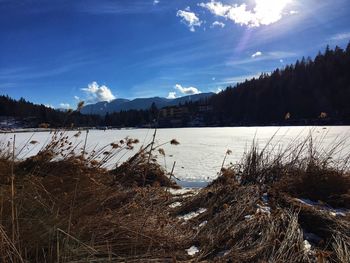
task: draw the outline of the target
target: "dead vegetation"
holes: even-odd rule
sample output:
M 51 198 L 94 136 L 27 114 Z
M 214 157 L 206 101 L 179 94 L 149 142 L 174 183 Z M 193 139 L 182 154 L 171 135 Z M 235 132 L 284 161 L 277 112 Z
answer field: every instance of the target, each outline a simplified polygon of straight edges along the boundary
M 311 139 L 279 152 L 265 148 L 261 151 L 254 145 L 238 164 L 223 167 L 219 177 L 204 189 L 184 194 L 173 194 L 168 188 L 179 188 L 168 173 L 158 164 L 155 153 L 164 154 L 161 146 L 154 145 L 154 141 L 143 147 L 130 159 L 110 171 L 103 167 L 112 156 L 119 155 L 135 146 L 139 141 L 128 138 L 89 153 L 72 144 L 66 134 L 54 133 L 52 141 L 35 156 L 22 160 L 13 161 L 9 144 L 1 150 L 0 167 L 0 194 L 1 198 L 0 225 L 0 262 L 350 262 L 350 227 L 349 198 L 350 180 L 347 165 L 347 158 L 336 162 L 328 154 L 316 152 Z M 12 170 L 15 177 L 12 188 Z M 167 143 L 178 144 L 173 140 Z
M 260 152 L 254 143 L 241 162 L 222 169 L 219 177 L 195 196 L 187 198 L 180 207 L 174 208 L 173 215 L 182 215 L 200 208 L 206 211 L 187 221 L 196 231 L 191 242 L 200 249 L 195 257 L 197 261 L 224 262 L 350 262 L 349 246 L 350 230 L 349 196 L 350 192 L 350 176 L 347 166 L 348 158 L 333 160 L 328 152 L 317 152 L 311 138 L 285 150 L 279 150 L 264 148 Z
M 173 187 L 178 187 L 155 161 L 156 156 L 146 147 L 139 150 L 136 155 L 123 164 L 112 170 L 106 170 L 103 166 L 110 158 L 133 148 L 139 141 L 129 138 L 119 141 L 88 154 L 71 143 L 66 133 L 56 132 L 53 136 L 52 141 L 37 154 L 24 160 L 11 161 L 11 151 L 4 150 L 0 159 L 1 195 L 1 209 L 0 250 L 1 262 L 96 262 L 110 260 L 122 262 L 145 258 L 172 258 L 183 237 L 182 227 L 176 227 L 176 220 L 167 217 L 168 201 L 171 195 L 159 187 L 149 187 L 149 185 Z M 11 166 L 15 176 L 13 189 L 11 182 Z M 144 177 L 146 183 L 142 184 Z

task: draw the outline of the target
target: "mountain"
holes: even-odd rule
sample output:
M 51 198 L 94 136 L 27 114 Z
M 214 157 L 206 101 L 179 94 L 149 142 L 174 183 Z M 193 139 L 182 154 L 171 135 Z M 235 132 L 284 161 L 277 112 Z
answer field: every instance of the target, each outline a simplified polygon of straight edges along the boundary
M 83 107 L 81 111 L 82 114 L 95 114 L 104 115 L 112 109 L 114 108 L 118 108 L 125 103 L 129 102 L 129 100 L 125 99 L 116 99 L 112 101 L 108 103 L 109 102 L 100 102 L 93 104 L 89 104 Z
M 211 92 L 209 93 L 202 93 L 194 95 L 186 96 L 177 98 L 172 101 L 169 106 L 173 106 L 181 104 L 185 104 L 187 102 L 191 102 L 189 101 L 195 102 L 201 100 L 207 99 L 213 96 L 216 93 L 211 93 Z
M 142 98 L 137 98 L 132 100 L 122 99 L 116 99 L 110 102 L 99 102 L 95 104 L 90 104 L 83 107 L 81 111 L 82 114 L 97 114 L 103 116 L 107 113 L 111 113 L 123 111 L 134 110 L 145 110 L 150 108 L 154 102 L 157 108 L 161 108 L 169 106 L 176 106 L 180 104 L 183 104 L 190 101 L 194 102 L 211 97 L 215 93 L 201 93 L 199 94 L 191 95 L 178 98 L 174 99 L 169 99 L 160 97 Z

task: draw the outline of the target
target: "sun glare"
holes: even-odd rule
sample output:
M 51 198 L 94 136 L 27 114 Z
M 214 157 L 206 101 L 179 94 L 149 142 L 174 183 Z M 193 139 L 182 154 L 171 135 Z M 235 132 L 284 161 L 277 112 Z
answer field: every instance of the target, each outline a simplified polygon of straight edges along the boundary
M 255 15 L 258 23 L 265 25 L 267 25 L 275 22 L 281 19 L 285 8 L 293 1 L 289 0 L 256 0 L 256 5 L 254 9 Z

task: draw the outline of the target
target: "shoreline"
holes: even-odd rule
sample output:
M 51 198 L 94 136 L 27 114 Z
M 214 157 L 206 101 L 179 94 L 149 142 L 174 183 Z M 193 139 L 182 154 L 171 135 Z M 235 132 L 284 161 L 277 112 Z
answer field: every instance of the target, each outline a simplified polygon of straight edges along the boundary
M 8 130 L 0 129 L 0 134 L 13 133 L 42 132 L 67 131 L 84 131 L 89 130 L 100 131 L 123 130 L 146 130 L 155 129 L 155 127 L 138 127 L 110 128 L 86 127 L 77 128 L 73 129 L 69 128 L 24 128 L 14 129 Z M 327 125 L 320 124 L 318 125 L 253 125 L 231 126 L 214 126 L 192 127 L 157 127 L 156 129 L 162 130 L 171 129 L 206 129 L 215 128 L 219 129 L 224 128 L 273 128 L 303 127 L 307 128 L 318 127 L 325 127 L 323 128 L 332 127 L 350 127 L 350 125 L 341 124 Z

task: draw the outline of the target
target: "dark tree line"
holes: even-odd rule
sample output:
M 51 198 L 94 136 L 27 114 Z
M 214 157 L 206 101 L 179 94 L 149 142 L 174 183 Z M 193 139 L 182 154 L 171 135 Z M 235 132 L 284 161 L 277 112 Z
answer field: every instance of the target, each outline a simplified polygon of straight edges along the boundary
M 107 113 L 104 118 L 103 124 L 106 126 L 121 127 L 137 127 L 145 125 L 152 125 L 158 118 L 158 112 L 159 112 L 155 104 L 153 103 L 149 110 L 132 110 L 117 112 L 110 114 Z
M 263 74 L 259 77 L 228 88 L 219 94 L 212 97 L 209 102 L 214 108 L 213 115 L 214 119 L 218 120 L 222 123 L 227 124 L 238 124 L 242 123 L 265 124 L 284 121 L 288 112 L 291 120 L 308 120 L 317 119 L 323 111 L 323 119 L 326 115 L 329 119 L 338 120 L 344 123 L 350 123 L 350 42 L 345 51 L 337 46 L 333 51 L 328 46 L 324 53 L 319 53 L 314 60 L 308 58 L 299 60 L 293 65 L 286 66 L 283 70 L 277 69 L 270 74 Z
M 13 99 L 8 96 L 0 96 L 0 116 L 5 117 L 12 117 L 23 122 L 27 125 L 33 127 L 37 127 L 41 124 L 49 124 L 50 127 L 89 126 L 94 126 L 100 124 L 100 117 L 92 115 L 82 115 L 79 111 L 65 112 L 48 107 L 44 105 L 37 105 L 27 101 L 23 98 L 16 100 Z
M 98 115 L 86 115 L 82 114 L 78 111 L 67 111 L 65 112 L 41 105 L 37 105 L 27 101 L 22 98 L 18 100 L 14 100 L 8 96 L 0 96 L 0 117 L 12 117 L 23 122 L 26 125 L 32 127 L 37 127 L 43 124 L 48 124 L 49 127 L 79 127 L 104 126 L 127 127 L 132 127 L 144 125 L 151 123 L 157 118 L 158 110 L 154 104 L 149 110 L 135 110 L 123 111 L 116 113 L 107 114 L 106 116 L 102 117 Z

